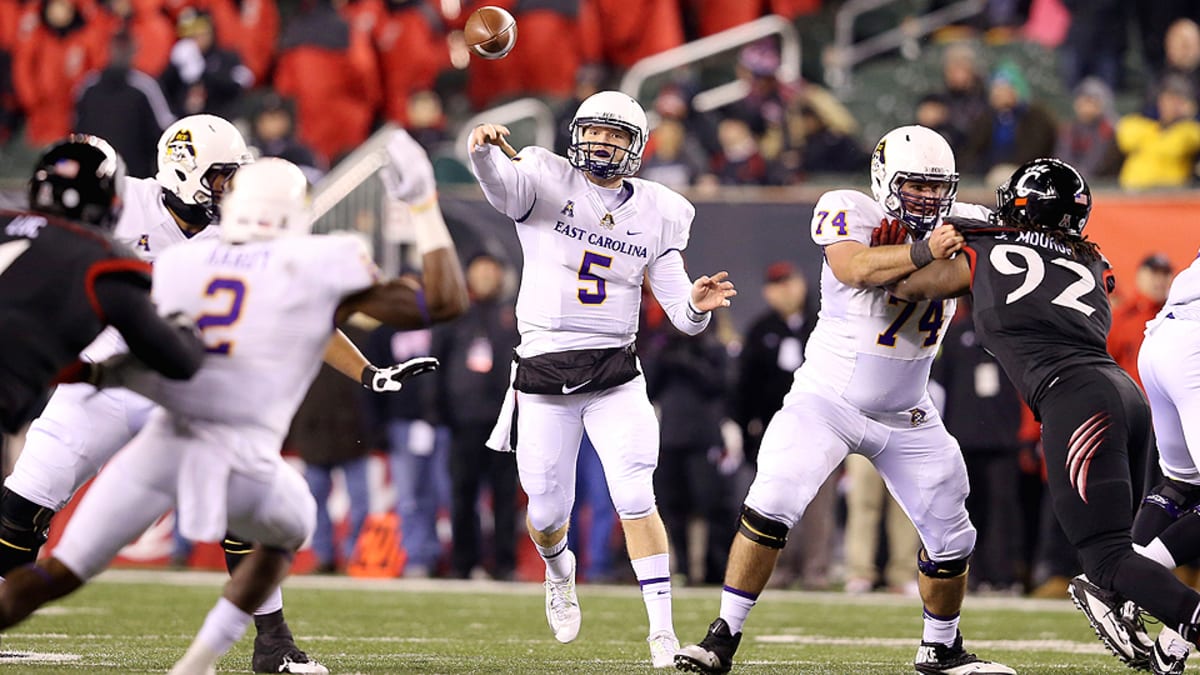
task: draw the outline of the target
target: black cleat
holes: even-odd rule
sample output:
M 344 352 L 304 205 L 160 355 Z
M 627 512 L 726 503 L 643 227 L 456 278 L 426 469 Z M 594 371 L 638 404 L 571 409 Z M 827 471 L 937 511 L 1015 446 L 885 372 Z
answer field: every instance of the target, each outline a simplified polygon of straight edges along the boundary
M 962 635 L 958 632 L 953 645 L 949 646 L 940 643 L 922 641 L 914 661 L 914 667 L 916 671 L 925 675 L 1016 675 L 1016 671 L 1002 664 L 982 660 L 972 653 L 965 652 Z
M 682 671 L 713 674 L 721 674 L 729 672 L 732 666 L 733 658 L 743 633 L 731 634 L 728 624 L 722 618 L 717 618 L 710 626 L 704 639 L 698 645 L 690 645 L 679 649 L 674 658 L 676 668 Z
M 253 673 L 282 673 L 328 675 L 328 669 L 318 662 L 308 657 L 306 653 L 298 648 L 289 629 L 284 623 L 281 629 L 277 628 L 270 631 L 259 632 L 255 639 L 252 661 Z

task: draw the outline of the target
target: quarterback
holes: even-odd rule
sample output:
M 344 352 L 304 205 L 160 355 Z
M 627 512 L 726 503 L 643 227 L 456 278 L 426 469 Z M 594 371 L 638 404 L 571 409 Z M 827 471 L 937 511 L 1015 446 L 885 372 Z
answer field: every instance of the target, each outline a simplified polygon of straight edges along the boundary
M 690 281 L 681 254 L 688 241 L 695 208 L 680 195 L 655 182 L 636 179 L 648 133 L 646 114 L 635 100 L 620 92 L 606 91 L 591 96 L 580 105 L 571 124 L 572 142 L 566 158 L 534 146 L 515 154 L 505 139 L 508 129 L 489 123 L 474 128 L 469 143 L 472 168 L 490 204 L 513 219 L 525 258 L 516 312 L 521 341 L 515 351 L 514 380 L 489 446 L 515 448 L 520 481 L 529 499 L 527 529 L 546 565 L 546 616 L 557 641 L 575 640 L 582 620 L 575 590 L 575 556 L 567 548 L 567 526 L 574 501 L 575 465 L 582 435 L 586 429 L 601 461 L 614 505 L 623 523 L 629 556 L 647 608 L 652 665 L 668 669 L 678 645 L 673 628 L 667 534 L 655 504 L 652 481 L 659 448 L 659 428 L 634 349 L 644 277 L 675 327 L 692 335 L 708 326 L 711 310 L 728 305 L 735 291 L 725 272 Z

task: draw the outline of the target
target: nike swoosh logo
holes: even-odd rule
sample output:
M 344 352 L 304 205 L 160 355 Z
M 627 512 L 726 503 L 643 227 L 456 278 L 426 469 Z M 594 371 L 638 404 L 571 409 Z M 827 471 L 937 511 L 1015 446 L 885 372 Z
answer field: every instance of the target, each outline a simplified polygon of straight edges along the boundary
M 634 236 L 639 235 L 643 232 L 639 231 L 628 231 L 627 229 L 627 235 L 630 236 Z
M 593 380 L 590 379 L 580 384 L 575 386 L 570 386 L 570 387 L 565 384 L 562 387 L 562 394 L 571 394 L 575 392 L 584 387 Z

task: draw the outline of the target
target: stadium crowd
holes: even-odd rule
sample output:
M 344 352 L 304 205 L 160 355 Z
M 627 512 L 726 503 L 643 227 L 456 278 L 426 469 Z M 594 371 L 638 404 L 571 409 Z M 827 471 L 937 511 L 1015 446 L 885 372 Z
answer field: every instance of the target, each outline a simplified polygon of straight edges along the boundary
M 137 176 L 151 173 L 154 139 L 175 117 L 204 112 L 242 120 L 260 153 L 285 157 L 319 175 L 386 121 L 402 125 L 432 152 L 445 154 L 456 124 L 471 113 L 523 95 L 542 98 L 568 118 L 585 95 L 611 86 L 637 60 L 773 12 L 804 27 L 826 25 L 841 3 L 813 0 L 510 0 L 439 3 L 426 0 L 14 0 L 0 4 L 0 144 L 17 138 L 36 148 L 75 130 L 110 138 Z M 1080 166 L 1092 179 L 1116 179 L 1130 189 L 1193 185 L 1200 144 L 1197 97 L 1200 80 L 1200 10 L 1192 2 L 1086 3 L 1063 0 L 991 0 L 980 16 L 934 34 L 943 49 L 943 83 L 923 93 L 898 122 L 917 122 L 943 132 L 957 150 L 963 175 L 983 178 L 1033 158 L 1053 154 Z M 861 132 L 862 122 L 824 84 L 823 58 L 807 58 L 801 80 L 781 81 L 778 48 L 768 42 L 742 48 L 734 66 L 750 92 L 745 99 L 715 111 L 699 112 L 691 105 L 701 74 L 681 69 L 660 88 L 650 105 L 659 120 L 646 152 L 645 176 L 674 186 L 785 185 L 805 182 L 814 174 L 857 173 L 873 141 Z M 520 48 L 498 61 L 469 60 L 461 32 L 470 11 L 486 3 L 510 8 L 520 25 Z M 1059 72 L 1055 76 L 1056 101 L 1035 95 L 1027 69 L 1013 60 L 984 58 L 990 46 L 1019 42 L 1058 52 Z M 828 35 L 814 35 L 812 42 L 827 45 Z

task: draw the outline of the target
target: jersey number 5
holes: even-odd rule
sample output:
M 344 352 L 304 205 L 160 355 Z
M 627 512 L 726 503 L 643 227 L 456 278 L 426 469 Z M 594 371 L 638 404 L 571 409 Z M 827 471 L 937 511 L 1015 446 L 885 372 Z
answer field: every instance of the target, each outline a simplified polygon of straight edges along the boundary
M 243 307 L 246 294 L 246 286 L 243 280 L 235 278 L 225 278 L 219 277 L 212 280 L 205 289 L 205 297 L 215 300 L 222 299 L 228 303 L 222 312 L 206 312 L 197 319 L 196 325 L 204 337 L 207 353 L 227 354 L 231 352 L 233 344 L 231 340 L 221 340 L 212 336 L 211 330 L 231 327 L 239 320 Z
M 1027 247 L 1008 244 L 994 246 L 988 258 L 997 272 L 1006 275 L 1025 274 L 1024 278 L 1019 286 L 1005 297 L 1005 304 L 1011 304 L 1034 291 L 1044 281 L 1046 270 L 1042 257 Z M 1072 309 L 1089 316 L 1096 310 L 1080 300 L 1092 290 L 1096 287 L 1095 278 L 1089 268 L 1077 262 L 1063 258 L 1054 258 L 1051 263 L 1071 271 L 1079 277 L 1051 300 L 1052 304 Z M 1014 262 L 1013 256 L 1025 262 L 1023 267 Z
M 599 254 L 585 250 L 578 273 L 578 278 L 582 281 L 595 283 L 595 293 L 591 292 L 587 287 L 578 288 L 578 299 L 582 304 L 595 305 L 602 304 L 607 297 L 606 288 L 606 280 L 591 271 L 592 266 L 607 268 L 612 267 L 613 257 Z

